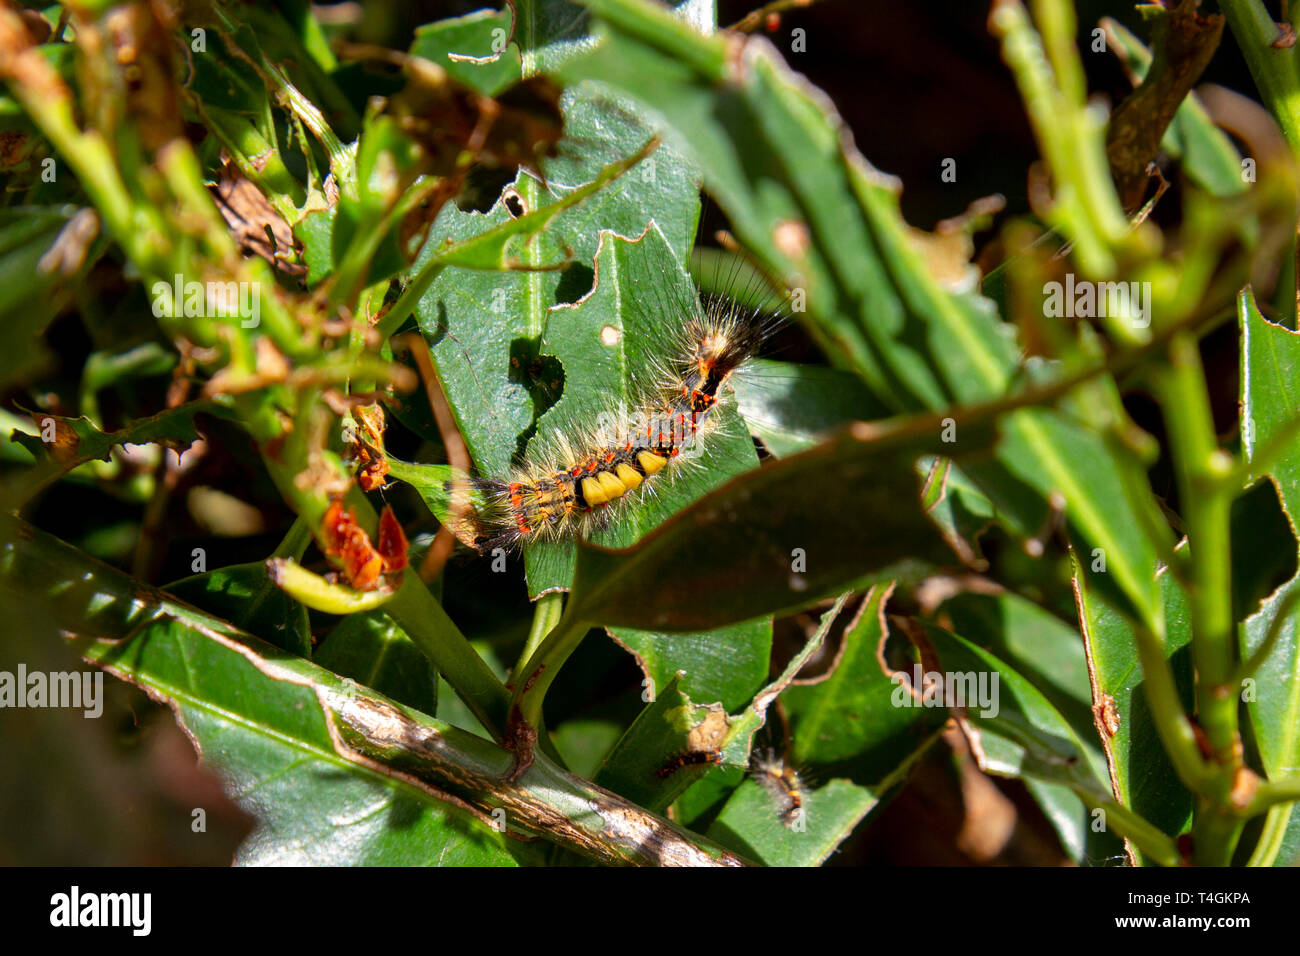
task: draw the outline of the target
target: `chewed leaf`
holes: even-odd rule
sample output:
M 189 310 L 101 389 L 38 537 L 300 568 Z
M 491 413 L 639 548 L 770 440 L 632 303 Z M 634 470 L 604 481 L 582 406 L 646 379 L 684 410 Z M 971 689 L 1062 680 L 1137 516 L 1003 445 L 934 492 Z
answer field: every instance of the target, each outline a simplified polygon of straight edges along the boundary
M 1295 414 L 1300 401 L 1296 384 L 1300 361 L 1300 334 L 1267 321 L 1260 313 L 1249 288 L 1239 295 L 1238 315 L 1241 332 L 1241 429 L 1246 455 L 1256 473 L 1268 475 L 1294 528 L 1300 515 L 1300 442 L 1295 433 Z M 1300 645 L 1293 594 L 1300 588 L 1300 577 L 1293 578 L 1270 595 L 1239 627 L 1242 659 L 1260 653 L 1272 632 L 1276 640 L 1253 676 L 1257 693 L 1246 703 L 1262 764 L 1271 779 L 1291 773 L 1300 761 L 1300 720 Z M 1294 863 L 1300 838 L 1300 814 L 1294 805 L 1276 810 L 1267 853 L 1278 866 Z
M 569 90 L 563 97 L 564 126 L 574 137 L 598 139 L 601 148 L 574 154 L 562 142 L 561 156 L 543 163 L 546 182 L 524 171 L 507 188 L 510 202 L 498 201 L 485 212 L 464 211 L 449 203 L 440 213 L 415 270 L 436 256 L 446 261 L 449 242 L 457 243 L 454 259 L 436 276 L 414 312 L 426 339 L 453 412 L 480 476 L 501 476 L 522 451 L 539 415 L 557 399 L 565 383 L 554 366 L 540 361 L 539 344 L 551 306 L 576 300 L 590 289 L 599 230 L 610 229 L 626 235 L 640 235 L 650 222 L 653 208 L 678 260 L 685 258 L 695 231 L 699 208 L 698 189 L 679 154 L 662 145 L 652 153 L 653 177 L 630 173 L 618 177 L 579 204 L 550 218 L 536 241 L 480 249 L 479 237 L 547 209 L 594 180 L 611 164 L 636 155 L 652 137 L 645 125 L 604 98 Z

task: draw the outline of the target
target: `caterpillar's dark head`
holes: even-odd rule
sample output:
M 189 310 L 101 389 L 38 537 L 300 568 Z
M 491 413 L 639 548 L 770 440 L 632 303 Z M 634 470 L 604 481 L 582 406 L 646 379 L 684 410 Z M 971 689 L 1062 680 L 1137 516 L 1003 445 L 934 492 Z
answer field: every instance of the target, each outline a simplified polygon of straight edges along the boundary
M 730 375 L 756 354 L 771 331 L 771 323 L 755 315 L 748 315 L 725 303 L 707 304 L 702 314 L 687 324 L 686 333 L 691 344 L 690 357 L 686 367 L 684 384 L 710 404 Z

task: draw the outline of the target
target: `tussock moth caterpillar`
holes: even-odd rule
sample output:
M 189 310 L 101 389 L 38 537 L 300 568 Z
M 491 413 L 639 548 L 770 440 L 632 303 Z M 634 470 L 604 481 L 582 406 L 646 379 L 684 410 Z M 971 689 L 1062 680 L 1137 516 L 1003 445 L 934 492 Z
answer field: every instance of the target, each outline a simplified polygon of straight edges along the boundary
M 721 765 L 723 761 L 722 751 L 715 747 L 704 750 L 685 751 L 674 755 L 660 768 L 656 771 L 656 775 L 661 778 L 668 778 L 685 767 L 696 766 L 710 766 Z
M 782 822 L 788 827 L 792 827 L 806 806 L 806 786 L 800 775 L 772 750 L 756 751 L 751 755 L 750 776 L 773 796 L 779 807 Z
M 781 320 L 746 310 L 722 300 L 695 300 L 685 319 L 669 315 L 662 342 L 653 343 L 649 367 L 634 371 L 632 401 L 601 413 L 595 422 L 565 421 L 530 441 L 524 460 L 503 478 L 478 480 L 487 502 L 478 519 L 480 533 L 475 545 L 485 554 L 498 547 L 515 548 L 536 541 L 553 541 L 584 537 L 605 525 L 630 498 L 654 493 L 655 487 L 692 462 L 700 462 L 707 454 L 707 445 L 723 385 L 756 351 Z M 601 336 L 616 341 L 620 330 L 608 325 Z

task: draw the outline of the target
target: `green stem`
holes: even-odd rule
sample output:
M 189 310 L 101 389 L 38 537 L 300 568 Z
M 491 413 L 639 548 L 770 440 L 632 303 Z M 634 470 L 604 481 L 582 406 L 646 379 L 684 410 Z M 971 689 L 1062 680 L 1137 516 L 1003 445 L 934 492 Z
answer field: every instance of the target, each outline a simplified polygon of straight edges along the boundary
M 435 666 L 494 739 L 500 740 L 505 726 L 509 697 L 504 687 L 450 619 L 441 605 L 429 592 L 416 575 L 408 571 L 397 593 L 383 608 Z
M 415 276 L 409 280 L 395 303 L 381 318 L 376 327 L 383 341 L 392 336 L 412 313 L 422 297 L 445 267 L 436 257 L 426 263 Z
M 1224 867 L 1230 865 L 1234 851 L 1246 821 L 1244 817 L 1223 806 L 1204 804 L 1198 808 L 1195 816 L 1193 848 L 1193 863 L 1198 866 Z
M 590 627 L 589 623 L 570 613 L 565 613 L 536 650 L 514 676 L 515 689 L 511 702 L 511 711 L 517 712 L 530 728 L 539 728 L 541 724 L 543 699 L 549 687 L 568 658 L 577 649 Z
M 1247 863 L 1248 866 L 1257 867 L 1273 866 L 1284 844 L 1287 829 L 1294 806 L 1287 804 L 1276 804 L 1267 811 L 1266 819 L 1257 843 Z
M 1194 860 L 1199 865 L 1227 865 L 1231 859 L 1244 822 L 1232 804 L 1232 794 L 1242 762 L 1235 683 L 1236 655 L 1230 568 L 1230 511 L 1232 495 L 1224 479 L 1232 473 L 1232 460 L 1218 447 L 1196 338 L 1183 332 L 1170 341 L 1167 362 L 1155 369 L 1154 388 L 1164 411 L 1174 469 L 1187 530 L 1190 574 L 1188 597 L 1192 627 L 1192 655 L 1196 673 L 1197 714 L 1211 752 L 1206 778 L 1196 790 L 1201 796 L 1193 830 Z
M 1277 804 L 1287 803 L 1300 800 L 1300 776 L 1291 776 L 1272 781 L 1265 781 L 1260 783 L 1246 813 L 1248 817 L 1264 812 L 1268 808 Z
M 1137 648 L 1144 675 L 1143 685 L 1157 733 L 1179 777 L 1189 789 L 1199 793 L 1206 785 L 1210 775 L 1199 748 L 1194 730 L 1183 709 L 1177 686 L 1166 655 L 1164 640 L 1144 626 L 1139 625 L 1135 630 Z
M 563 592 L 549 592 L 539 597 L 534 606 L 534 614 L 529 634 L 515 668 L 515 674 L 522 673 L 524 666 L 546 637 L 555 627 L 561 617 L 563 609 Z
M 261 259 L 242 259 L 210 195 L 204 187 L 202 170 L 194 151 L 187 142 L 176 140 L 159 150 L 157 162 L 170 190 L 186 214 L 186 220 L 196 224 L 195 229 L 217 262 L 228 267 L 228 274 L 248 282 L 257 295 L 259 331 L 268 336 L 285 355 L 297 359 L 316 358 L 316 346 L 304 336 L 303 330 L 278 293 L 278 286 L 267 263 Z M 182 274 L 200 276 L 204 271 L 203 264 L 191 249 L 189 256 L 177 255 L 175 266 Z M 250 337 L 242 334 L 241 317 L 229 317 L 220 320 L 238 329 L 237 336 L 247 342 Z M 197 319 L 198 323 L 210 323 L 208 319 Z
M 1189 591 L 1193 636 L 1192 652 L 1197 672 L 1198 715 L 1218 761 L 1230 767 L 1239 763 L 1236 696 L 1229 692 L 1235 667 L 1234 626 L 1231 601 L 1230 542 L 1230 497 L 1222 481 L 1232 464 L 1218 447 L 1197 342 L 1191 335 L 1179 335 L 1170 342 L 1168 362 L 1156 372 L 1156 386 L 1165 414 L 1184 518 L 1188 531 L 1191 584 Z
M 1293 149 L 1300 148 L 1300 72 L 1297 68 L 1296 48 L 1277 48 L 1272 44 L 1281 37 L 1281 31 L 1261 0 L 1220 0 L 1219 7 L 1224 14 L 1262 97 L 1279 124 L 1285 137 Z
M 438 186 L 439 180 L 431 177 L 423 177 L 391 199 L 391 204 L 378 215 L 362 220 L 336 271 L 329 296 L 333 302 L 347 306 L 356 314 L 360 296 L 374 262 L 376 252 L 389 233 Z
M 1087 803 L 1103 810 L 1105 814 L 1108 827 L 1125 839 L 1130 841 L 1149 857 L 1164 866 L 1178 866 L 1183 860 L 1174 841 L 1165 833 L 1134 811 L 1113 800 L 1097 801 L 1095 793 L 1091 790 L 1077 789 L 1076 793 Z
M 217 14 L 225 31 L 227 44 L 232 53 L 245 59 L 261 76 L 269 92 L 282 107 L 300 119 L 316 138 L 328 156 L 331 169 L 341 189 L 350 190 L 355 177 L 351 153 L 340 141 L 319 109 L 298 90 L 281 67 L 265 55 L 261 49 L 256 50 L 256 62 L 240 49 L 233 38 L 240 26 L 220 4 L 212 4 L 210 9 Z
M 414 573 L 408 571 L 396 593 L 383 608 L 429 659 L 488 731 L 498 740 L 502 737 L 509 699 L 505 688 L 447 615 L 442 607 Z M 305 453 L 295 453 L 292 433 L 282 448 L 284 462 L 264 454 L 263 458 L 276 485 L 307 527 L 318 530 L 328 503 L 328 496 L 312 488 L 300 488 L 296 481 Z M 377 516 L 362 492 L 353 485 L 346 497 L 346 506 L 353 510 L 359 525 L 372 535 L 377 525 Z M 273 413 L 261 402 L 261 411 L 247 416 L 254 423 L 250 429 L 263 445 L 276 426 Z
M 298 211 L 296 207 L 306 199 L 301 185 L 289 171 L 279 154 L 246 117 L 232 111 L 206 106 L 196 99 L 194 103 L 195 110 L 223 146 L 242 175 L 255 184 L 270 203 L 277 214 L 288 223 L 296 220 Z
M 1059 0 L 1037 0 L 1035 9 L 1049 46 L 1046 51 L 1023 6 L 1016 0 L 1001 0 L 993 5 L 989 22 L 991 31 L 1001 39 L 1003 59 L 1011 69 L 1035 131 L 1037 141 L 1054 179 L 1055 192 L 1050 213 L 1052 224 L 1074 240 L 1074 256 L 1088 275 L 1112 275 L 1116 270 L 1115 248 L 1130 230 L 1109 175 L 1104 142 L 1104 119 L 1085 103 L 1073 36 L 1073 16 Z M 1111 321 L 1107 329 L 1132 343 L 1144 338 L 1122 321 Z
M 273 557 L 292 558 L 300 562 L 304 552 L 312 540 L 312 529 L 302 516 L 298 515 L 294 520 L 288 532 L 273 553 Z

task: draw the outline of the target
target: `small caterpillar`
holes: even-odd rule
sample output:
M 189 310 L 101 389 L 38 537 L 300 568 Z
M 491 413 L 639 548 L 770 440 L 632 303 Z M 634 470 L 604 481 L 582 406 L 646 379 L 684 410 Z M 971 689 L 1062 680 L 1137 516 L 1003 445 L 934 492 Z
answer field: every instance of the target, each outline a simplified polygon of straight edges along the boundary
M 780 818 L 786 827 L 793 827 L 806 805 L 805 785 L 799 774 L 771 749 L 764 752 L 755 751 L 751 757 L 750 776 L 771 794 L 781 808 Z
M 502 479 L 478 481 L 487 505 L 477 518 L 480 531 L 476 545 L 484 554 L 498 547 L 510 549 L 532 542 L 584 537 L 608 522 L 611 510 L 634 494 L 646 494 L 661 472 L 679 470 L 681 461 L 695 456 L 707 436 L 724 382 L 754 354 L 781 319 L 766 318 L 720 301 L 701 306 L 683 323 L 667 350 L 674 354 L 640 376 L 645 382 L 634 408 L 620 408 L 604 415 L 595 428 L 588 426 L 578 438 L 559 430 L 549 439 L 531 441 L 524 462 Z
M 685 751 L 674 755 L 660 768 L 656 771 L 656 775 L 661 778 L 668 778 L 684 767 L 693 766 L 706 766 L 721 765 L 723 761 L 722 751 L 715 747 L 705 750 Z

